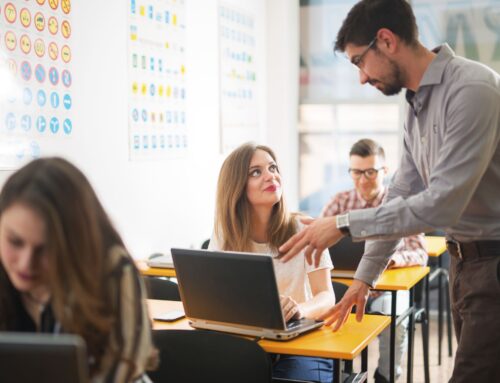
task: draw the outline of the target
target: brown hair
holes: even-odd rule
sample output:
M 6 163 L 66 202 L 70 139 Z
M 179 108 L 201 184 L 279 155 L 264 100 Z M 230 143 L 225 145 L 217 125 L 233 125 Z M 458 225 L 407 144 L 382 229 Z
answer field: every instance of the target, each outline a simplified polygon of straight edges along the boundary
M 108 257 L 109 250 L 115 245 L 124 246 L 122 239 L 114 228 L 87 179 L 80 170 L 64 159 L 58 158 L 46 158 L 33 161 L 14 173 L 6 182 L 0 194 L 0 217 L 11 205 L 22 204 L 36 211 L 45 221 L 47 230 L 45 247 L 49 266 L 49 286 L 51 293 L 51 307 L 55 316 L 65 332 L 78 334 L 85 339 L 89 355 L 95 359 L 92 372 L 98 369 L 109 342 L 109 335 L 120 313 L 114 312 L 109 289 L 107 285 Z M 8 277 L 4 268 L 0 262 L 0 330 L 8 330 L 13 327 L 16 320 L 12 294 L 15 290 Z
M 251 221 L 250 217 L 251 207 L 247 197 L 246 190 L 250 163 L 253 155 L 258 149 L 267 152 L 276 163 L 276 157 L 274 153 L 269 147 L 252 143 L 245 143 L 233 151 L 226 159 L 221 168 L 218 180 L 216 202 L 215 235 L 223 241 L 222 250 L 241 251 L 252 251 L 251 238 Z M 297 231 L 297 227 L 294 216 L 288 212 L 282 195 L 280 199 L 273 207 L 268 228 L 268 238 L 271 249 L 275 250 Z
M 373 140 L 369 139 L 361 139 L 352 146 L 349 154 L 350 156 L 355 155 L 365 158 L 371 156 L 379 156 L 383 160 L 385 160 L 385 153 L 383 148 L 378 143 Z

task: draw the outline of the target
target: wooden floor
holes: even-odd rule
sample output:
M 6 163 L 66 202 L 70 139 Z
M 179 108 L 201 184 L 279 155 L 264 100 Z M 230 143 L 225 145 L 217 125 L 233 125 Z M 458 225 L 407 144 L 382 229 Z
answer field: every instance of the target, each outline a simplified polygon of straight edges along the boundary
M 446 330 L 444 334 L 442 345 L 442 361 L 440 366 L 438 366 L 438 341 L 437 318 L 431 316 L 430 329 L 430 345 L 429 349 L 430 355 L 430 379 L 431 383 L 447 383 L 453 371 L 454 355 L 456 348 L 456 340 L 453 333 L 452 346 L 453 344 L 453 356 L 448 358 Z M 421 326 L 417 324 L 415 335 L 414 354 L 413 383 L 424 383 L 424 372 L 423 353 L 421 331 Z M 378 340 L 369 345 L 369 360 L 368 364 L 369 376 L 369 382 L 373 382 L 373 375 L 377 366 L 378 358 Z M 403 373 L 397 381 L 401 383 L 407 381 L 407 356 L 405 352 L 402 365 Z M 360 357 L 354 363 L 354 371 L 360 371 Z

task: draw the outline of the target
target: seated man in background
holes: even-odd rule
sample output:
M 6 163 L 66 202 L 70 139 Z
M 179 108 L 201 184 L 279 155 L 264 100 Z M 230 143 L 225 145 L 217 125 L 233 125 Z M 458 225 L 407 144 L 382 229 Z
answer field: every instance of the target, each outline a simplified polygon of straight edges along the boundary
M 350 150 L 350 165 L 349 172 L 356 188 L 336 194 L 322 210 L 321 217 L 332 216 L 345 213 L 352 210 L 376 207 L 381 204 L 387 192 L 387 188 L 383 186 L 383 179 L 388 170 L 385 164 L 385 154 L 383 148 L 371 139 L 362 139 L 355 143 Z M 424 235 L 415 235 L 404 238 L 391 258 L 388 267 L 393 268 L 427 264 L 428 255 L 424 247 Z M 388 328 L 379 336 L 379 356 L 378 367 L 374 375 L 375 383 L 384 383 L 389 381 L 390 371 L 390 329 Z M 367 311 L 376 311 L 389 315 L 391 310 L 391 292 L 372 292 L 367 307 Z M 401 373 L 401 360 L 407 343 L 407 319 L 396 330 L 395 364 L 397 378 Z M 399 291 L 397 295 L 397 315 L 403 312 L 409 307 L 409 291 Z

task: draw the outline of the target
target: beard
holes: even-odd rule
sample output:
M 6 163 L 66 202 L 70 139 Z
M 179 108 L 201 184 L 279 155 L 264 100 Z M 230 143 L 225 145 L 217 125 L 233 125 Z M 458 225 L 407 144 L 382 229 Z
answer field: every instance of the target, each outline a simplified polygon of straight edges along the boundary
M 403 73 L 398 64 L 393 61 L 388 59 L 387 61 L 389 66 L 390 70 L 389 74 L 382 80 L 370 79 L 369 82 L 371 85 L 375 87 L 385 95 L 390 96 L 398 94 L 402 89 L 405 83 Z

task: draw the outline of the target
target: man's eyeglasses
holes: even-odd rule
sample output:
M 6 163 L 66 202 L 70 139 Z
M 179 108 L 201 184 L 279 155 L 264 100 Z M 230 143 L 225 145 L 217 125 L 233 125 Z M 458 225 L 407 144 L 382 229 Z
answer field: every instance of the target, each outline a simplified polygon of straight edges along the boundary
M 366 170 L 355 169 L 349 168 L 349 173 L 353 179 L 359 179 L 363 175 L 368 179 L 372 180 L 376 178 L 380 170 L 384 169 L 384 167 L 381 167 L 377 169 L 373 168 L 365 169 Z
M 361 64 L 364 57 L 367 53 L 375 44 L 377 40 L 377 37 L 376 37 L 368 44 L 367 48 L 361 53 L 362 54 L 356 55 L 351 59 L 351 63 L 356 66 L 359 67 L 360 67 Z

